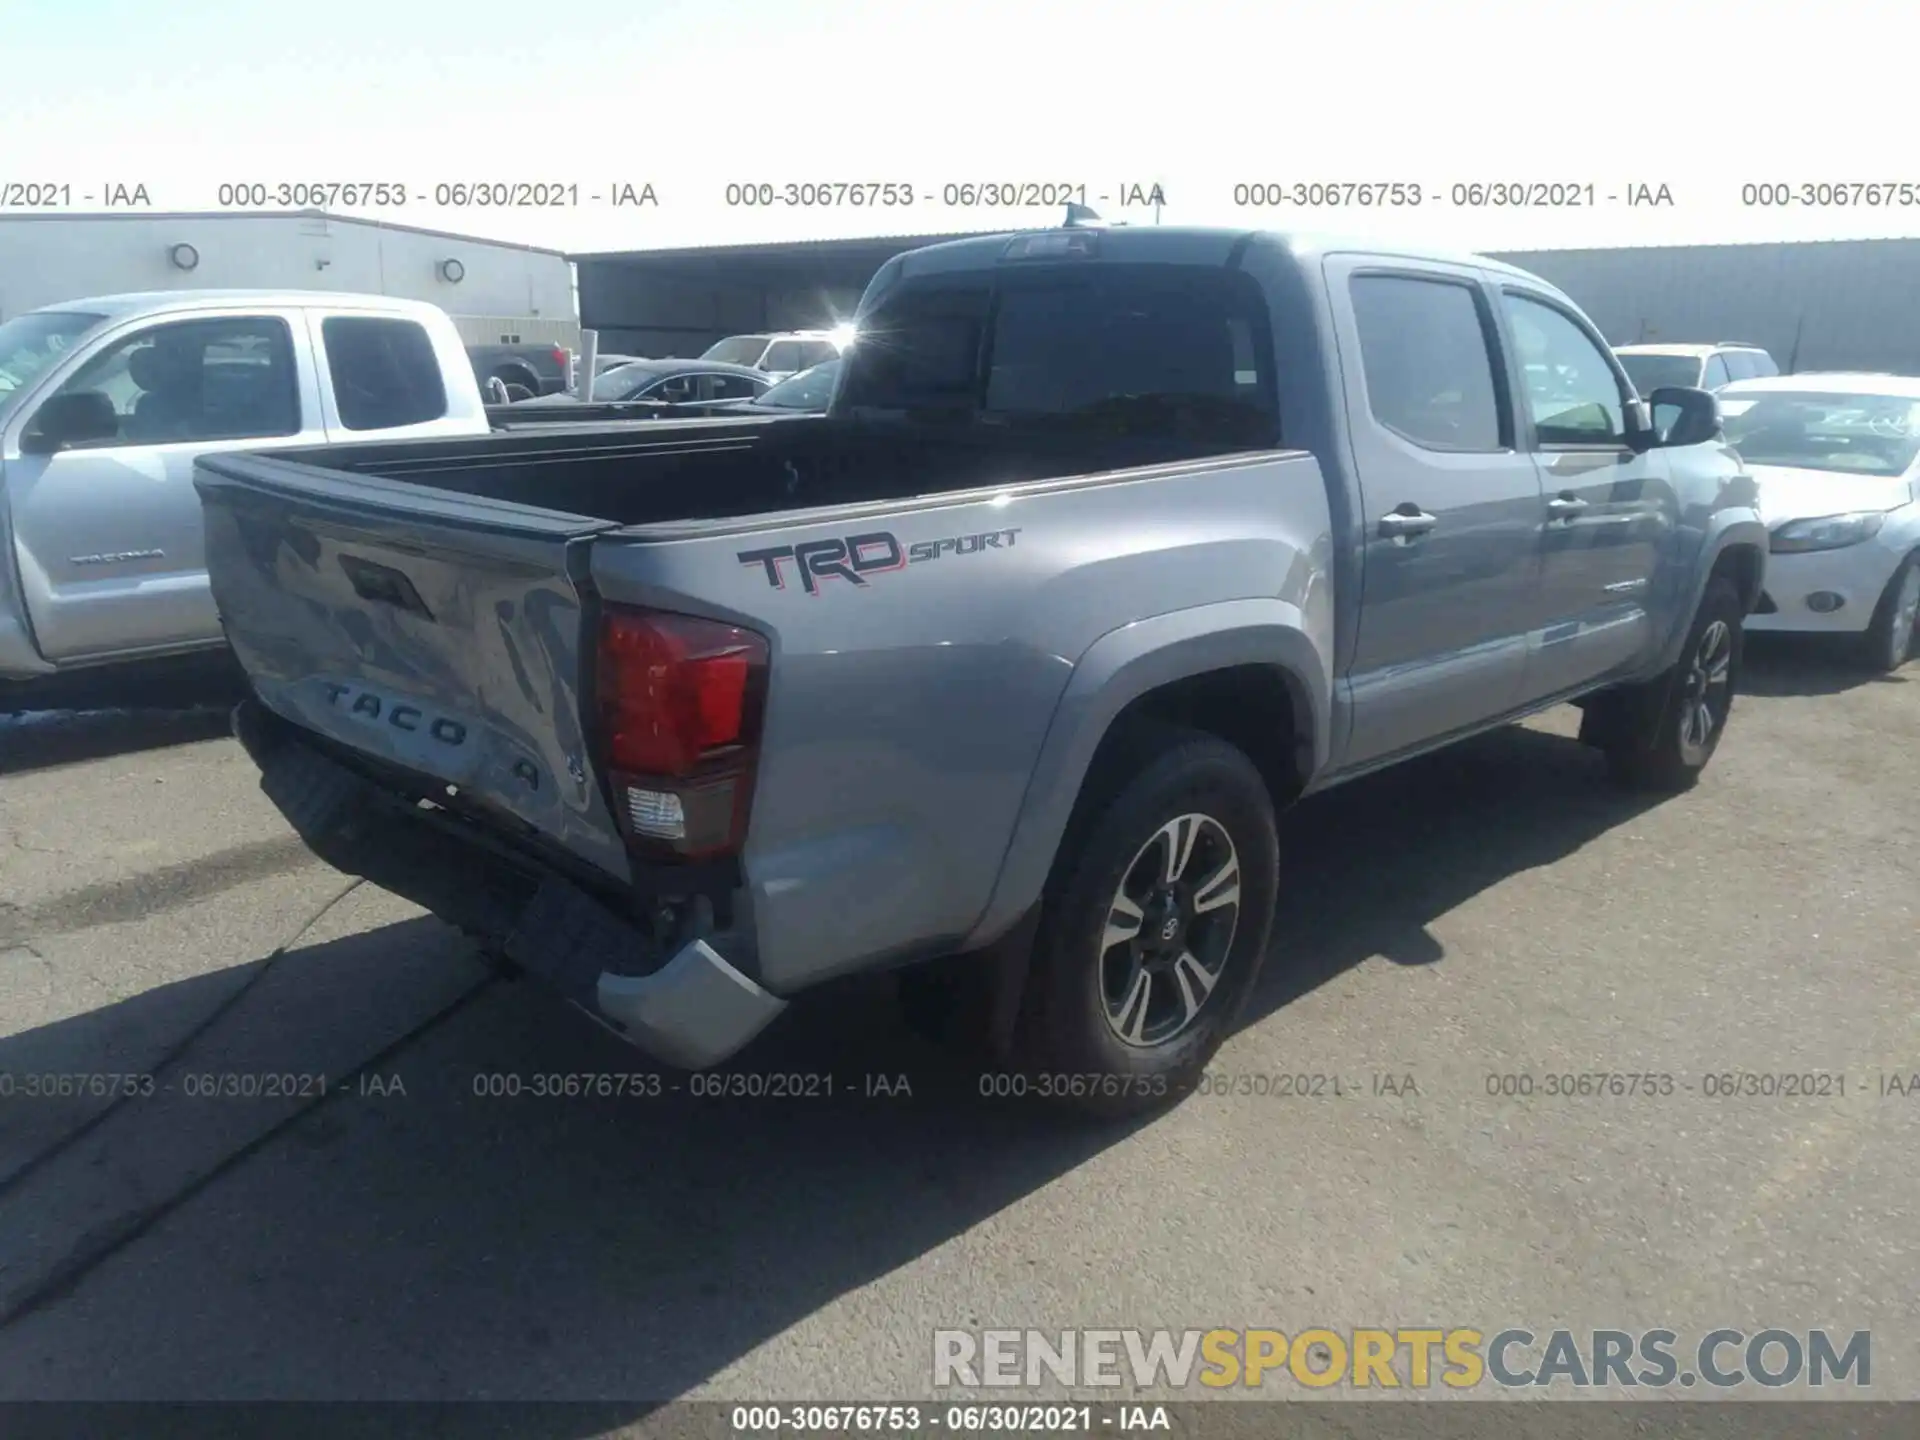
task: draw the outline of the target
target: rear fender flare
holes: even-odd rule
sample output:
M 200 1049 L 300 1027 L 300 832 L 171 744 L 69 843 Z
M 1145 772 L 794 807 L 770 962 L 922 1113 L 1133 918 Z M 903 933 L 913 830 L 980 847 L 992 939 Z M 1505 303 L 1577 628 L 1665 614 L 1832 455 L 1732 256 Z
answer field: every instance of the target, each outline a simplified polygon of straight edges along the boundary
M 1078 661 L 1056 707 L 988 904 L 961 948 L 969 951 L 992 943 L 1037 904 L 1096 751 L 1118 715 L 1135 700 L 1167 684 L 1215 670 L 1254 663 L 1280 669 L 1292 694 L 1302 785 L 1327 763 L 1331 677 L 1326 641 L 1315 641 L 1299 608 L 1282 600 L 1264 598 L 1221 602 L 1165 614 L 1113 630 L 1091 645 Z

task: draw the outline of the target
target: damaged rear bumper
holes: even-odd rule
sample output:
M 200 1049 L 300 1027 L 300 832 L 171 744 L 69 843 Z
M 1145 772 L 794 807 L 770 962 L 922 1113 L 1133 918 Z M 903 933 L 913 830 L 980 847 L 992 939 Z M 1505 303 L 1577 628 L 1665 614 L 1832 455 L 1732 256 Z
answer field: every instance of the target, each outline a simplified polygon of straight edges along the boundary
M 426 808 L 324 752 L 253 699 L 234 710 L 233 731 L 261 771 L 261 787 L 317 857 L 409 900 L 481 940 L 661 1062 L 694 1070 L 719 1064 L 738 1052 L 784 1009 L 785 1003 L 732 965 L 707 938 L 691 939 L 664 955 L 648 935 L 559 871 L 488 840 L 468 822 Z

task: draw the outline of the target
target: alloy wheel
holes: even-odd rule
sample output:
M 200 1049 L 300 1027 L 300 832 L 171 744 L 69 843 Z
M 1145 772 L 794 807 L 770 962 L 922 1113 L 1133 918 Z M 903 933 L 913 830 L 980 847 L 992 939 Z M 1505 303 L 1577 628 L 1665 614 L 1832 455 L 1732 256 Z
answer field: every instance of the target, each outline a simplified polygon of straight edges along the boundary
M 1679 739 L 1682 755 L 1690 765 L 1704 764 L 1714 738 L 1730 710 L 1732 695 L 1733 637 L 1730 625 L 1716 618 L 1703 631 L 1692 655 L 1683 684 Z
M 1099 971 L 1105 1017 L 1110 1030 L 1123 1043 L 1139 1049 L 1162 1045 L 1187 1031 L 1201 1014 L 1223 973 L 1238 925 L 1240 906 L 1240 860 L 1227 830 L 1211 816 L 1190 812 L 1168 821 L 1137 851 L 1113 897 L 1100 946 Z

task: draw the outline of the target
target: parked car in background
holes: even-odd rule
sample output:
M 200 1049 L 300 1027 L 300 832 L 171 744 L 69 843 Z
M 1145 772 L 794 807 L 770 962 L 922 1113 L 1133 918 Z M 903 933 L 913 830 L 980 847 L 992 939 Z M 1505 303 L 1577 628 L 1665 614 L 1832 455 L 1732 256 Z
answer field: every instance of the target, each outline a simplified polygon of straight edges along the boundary
M 732 1057 L 800 993 L 856 972 L 899 970 L 912 1010 L 996 1045 L 1043 1095 L 1110 1113 L 1152 1108 L 1192 1092 L 1256 983 L 1281 886 L 1274 813 L 1294 800 L 1570 699 L 1585 706 L 1581 733 L 1624 783 L 1672 791 L 1694 783 L 1724 734 L 1739 674 L 1741 622 L 1765 582 L 1766 535 L 1708 393 L 1656 391 L 1672 418 L 1658 430 L 1597 331 L 1565 296 L 1526 272 L 1482 258 L 1225 230 L 1112 228 L 977 237 L 892 257 L 869 283 L 860 314 L 887 343 L 851 346 L 827 416 L 801 424 L 756 417 L 657 420 L 624 433 L 571 425 L 547 435 L 206 457 L 199 470 L 217 598 L 253 690 L 234 723 L 268 794 L 317 855 L 440 914 L 663 1061 L 702 1068 Z M 1517 353 L 1560 378 L 1538 393 L 1497 357 Z
M 494 345 L 470 345 L 466 347 L 476 380 L 484 387 L 495 378 L 510 391 L 521 390 L 526 395 L 510 395 L 513 400 L 568 391 L 575 385 L 575 354 L 563 346 L 498 344 Z
M 1861 374 L 1807 374 L 1731 383 L 1718 394 L 1726 438 L 1741 455 L 1760 486 L 1760 507 L 1771 536 L 1766 590 L 1746 626 L 1754 631 L 1792 631 L 1849 637 L 1872 670 L 1896 671 L 1913 655 L 1920 616 L 1920 378 Z
M 1617 356 L 1643 398 L 1662 386 L 1690 387 L 1716 391 L 1734 381 L 1779 375 L 1779 367 L 1765 348 L 1733 342 L 1713 344 L 1640 344 L 1614 347 Z
M 756 398 L 723 402 L 712 407 L 715 412 L 736 410 L 755 413 L 824 413 L 828 408 L 843 361 L 837 358 L 815 366 L 770 387 Z
M 595 401 L 599 398 L 597 392 L 598 378 L 613 370 L 625 366 L 643 362 L 646 357 L 622 354 L 601 353 L 595 356 L 593 371 L 596 388 Z M 581 369 L 581 357 L 577 357 L 575 363 L 576 384 L 568 393 L 573 399 L 580 399 L 586 378 Z M 535 397 L 522 393 L 515 396 L 500 397 L 490 390 L 490 399 L 500 399 L 505 403 L 514 403 Z
M 205 574 L 201 511 L 191 467 L 202 454 L 274 443 L 313 445 L 368 439 L 477 436 L 489 432 L 482 397 L 454 323 L 441 309 L 421 302 L 330 292 L 203 290 L 88 298 L 20 315 L 0 325 L 0 699 L 82 669 L 219 647 L 224 643 Z
M 609 369 L 595 377 L 593 395 L 595 405 L 647 401 L 669 404 L 702 404 L 714 401 L 754 399 L 775 383 L 767 373 L 749 367 L 702 360 L 670 359 L 632 362 Z M 581 403 L 575 394 L 556 394 L 520 402 L 520 407 L 569 405 Z
M 747 366 L 765 371 L 776 379 L 783 379 L 833 358 L 840 353 L 844 341 L 839 331 L 797 331 L 791 332 L 751 334 L 730 337 L 712 346 L 699 358 Z
M 528 402 L 488 411 L 453 320 L 429 303 L 335 292 L 200 290 L 97 297 L 30 312 L 0 324 L 0 710 L 64 703 L 67 694 L 107 692 L 129 664 L 219 654 L 225 641 L 208 589 L 201 510 L 190 475 L 198 455 L 267 444 L 331 445 L 371 439 L 464 438 L 564 426 L 574 415 Z

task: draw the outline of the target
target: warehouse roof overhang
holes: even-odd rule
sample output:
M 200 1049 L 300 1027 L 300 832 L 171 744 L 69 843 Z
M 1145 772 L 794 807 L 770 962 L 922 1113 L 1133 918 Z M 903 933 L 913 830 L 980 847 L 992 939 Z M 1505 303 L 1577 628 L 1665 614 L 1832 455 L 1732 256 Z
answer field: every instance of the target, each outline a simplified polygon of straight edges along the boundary
M 747 244 L 735 244 L 642 251 L 576 252 L 567 257 L 582 267 L 604 265 L 642 272 L 653 278 L 687 281 L 722 280 L 734 283 L 770 285 L 816 283 L 824 273 L 839 271 L 871 271 L 896 254 L 924 246 L 990 232 L 956 231 Z
M 193 211 L 119 210 L 91 212 L 52 210 L 34 212 L 10 211 L 0 217 L 6 223 L 36 221 L 46 223 L 83 221 L 135 223 L 233 221 L 303 221 L 433 237 L 491 249 L 523 252 L 568 259 L 562 251 L 530 244 L 400 223 L 380 218 L 309 208 L 305 209 L 277 209 Z

